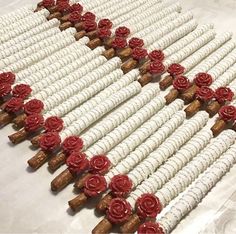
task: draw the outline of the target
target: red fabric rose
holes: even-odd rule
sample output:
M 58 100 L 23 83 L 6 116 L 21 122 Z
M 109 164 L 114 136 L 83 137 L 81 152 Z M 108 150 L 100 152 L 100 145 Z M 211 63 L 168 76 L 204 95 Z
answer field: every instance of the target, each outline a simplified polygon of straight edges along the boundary
M 150 218 L 154 218 L 161 212 L 162 208 L 161 204 L 158 198 L 153 194 L 143 194 L 142 196 L 137 199 L 136 205 L 136 209 L 138 216 L 142 219 Z
M 12 94 L 14 97 L 18 97 L 24 99 L 29 96 L 32 91 L 32 90 L 29 85 L 23 84 L 18 84 L 20 85 L 16 85 L 13 89 Z
M 130 29 L 124 26 L 120 27 L 118 27 L 115 31 L 116 38 L 117 37 L 121 37 L 126 38 L 130 33 Z
M 111 29 L 113 24 L 112 23 L 109 19 L 101 19 L 98 24 L 98 28 L 102 28 Z
M 69 136 L 71 137 L 67 137 L 62 144 L 62 148 L 64 152 L 68 154 L 75 150 L 81 150 L 83 147 L 83 142 L 81 138 L 77 136 Z
M 148 67 L 148 72 L 152 74 L 158 75 L 162 74 L 165 70 L 165 67 L 161 61 L 156 61 L 158 60 L 151 62 Z
M 180 91 L 184 91 L 189 88 L 190 84 L 190 83 L 187 77 L 183 76 L 179 76 L 175 78 L 173 82 L 173 86 L 176 90 Z
M 11 113 L 15 113 L 19 111 L 23 108 L 24 102 L 22 98 L 16 98 L 14 97 L 12 98 L 8 101 L 5 103 L 4 110 L 7 112 Z
M 211 100 L 214 96 L 214 92 L 211 88 L 207 87 L 203 87 L 199 88 L 196 92 L 196 98 L 202 101 L 207 102 Z
M 147 222 L 143 223 L 143 224 L 139 226 L 138 231 L 137 233 L 140 234 L 164 234 L 164 232 L 162 228 L 160 227 L 158 223 L 148 222 Z
M 107 184 L 105 179 L 104 176 L 98 175 L 91 175 L 85 182 L 84 187 L 84 191 L 85 195 L 90 196 L 88 197 L 93 197 L 97 196 L 101 193 L 105 191 L 107 187 Z
M 204 73 L 198 73 L 195 77 L 194 81 L 197 86 L 199 87 L 206 86 L 210 86 L 212 84 L 213 80 L 210 74 Z
M 217 89 L 216 89 L 215 93 L 215 97 L 218 102 L 223 104 L 224 103 L 228 101 L 232 101 L 234 94 L 231 90 L 230 88 L 225 87 L 221 87 Z
M 68 10 L 72 13 L 73 12 L 77 12 L 81 14 L 83 12 L 83 8 L 81 4 L 77 3 L 74 4 L 70 6 L 70 10 Z
M 59 1 L 57 5 L 58 11 L 59 11 L 63 13 L 69 13 L 70 11 L 70 6 L 69 2 L 65 1 L 60 1 L 60 3 Z
M 0 83 L 0 98 L 4 97 L 10 94 L 10 93 L 12 89 L 11 90 L 11 85 L 7 83 Z
M 38 114 L 32 114 L 34 115 L 27 116 L 27 118 L 25 120 L 25 125 L 24 127 L 27 132 L 34 132 L 38 130 L 43 126 L 44 120 L 43 116 Z
M 15 80 L 15 74 L 14 74 L 10 72 L 4 72 L 0 74 L 0 84 L 4 83 L 13 84 L 14 84 Z
M 112 200 L 110 203 L 109 207 L 107 211 L 107 217 L 109 221 L 115 224 L 122 223 L 128 220 L 131 214 L 131 206 L 126 200 L 119 198 L 114 198 L 116 199 L 112 199 Z
M 123 197 L 127 196 L 130 192 L 132 188 L 132 182 L 127 175 L 115 175 L 111 180 L 109 187 L 113 195 L 115 195 L 117 197 Z
M 139 38 L 134 37 L 130 39 L 129 42 L 129 47 L 133 49 L 139 47 L 143 47 L 144 45 L 144 41 L 143 40 Z
M 70 12 L 69 21 L 72 23 L 76 23 L 80 21 L 81 17 L 81 16 L 80 12 L 76 11 L 75 11 L 71 13 Z
M 168 67 L 167 71 L 170 75 L 175 76 L 176 76 L 180 75 L 184 73 L 185 68 L 179 64 L 172 64 Z
M 52 151 L 56 149 L 60 145 L 61 141 L 60 136 L 57 134 L 59 133 L 53 132 L 52 132 L 44 134 L 41 138 L 40 136 L 39 142 L 40 148 L 45 151 Z
M 113 41 L 111 46 L 113 47 L 111 48 L 118 49 L 122 49 L 126 47 L 127 46 L 127 42 L 125 38 L 120 37 L 116 37 Z
M 104 173 L 108 172 L 109 168 L 111 164 L 108 158 L 104 155 L 97 155 L 93 157 L 92 158 L 90 161 L 90 172 L 93 174 L 106 174 Z
M 43 105 L 42 101 L 35 99 L 33 99 L 24 104 L 24 112 L 28 115 L 34 114 L 37 113 L 39 113 L 37 114 L 41 113 L 44 107 L 44 103 Z
M 111 30 L 109 29 L 103 28 L 99 28 L 97 31 L 98 37 L 101 39 L 105 39 L 110 37 L 111 35 Z
M 94 14 L 90 12 L 86 12 L 81 18 L 81 21 L 95 21 L 96 17 L 95 14 Z
M 139 48 L 134 48 L 132 51 L 132 55 L 131 53 L 132 58 L 139 61 L 140 60 L 144 59 L 147 55 L 148 54 L 146 49 L 145 49 L 138 47 Z
M 69 157 L 67 158 L 66 163 L 70 172 L 74 173 L 75 174 L 79 174 L 85 170 L 89 167 L 89 160 L 87 159 L 85 154 L 81 152 L 77 152 L 73 151 L 75 152 L 71 153 Z
M 228 122 L 231 121 L 236 120 L 236 107 L 235 107 L 231 105 L 229 106 L 223 106 L 219 111 L 219 115 L 221 119 Z
M 83 28 L 86 32 L 90 32 L 96 30 L 97 26 L 97 23 L 94 21 L 87 20 L 83 22 Z
M 63 120 L 60 118 L 56 116 L 52 116 L 52 117 L 47 118 L 44 124 L 44 128 L 46 132 L 60 132 L 63 128 Z
M 43 6 L 47 8 L 47 7 L 51 7 L 55 5 L 55 1 L 53 0 L 43 0 L 42 3 Z
M 160 50 L 152 50 L 154 51 L 150 52 L 148 56 L 151 61 L 157 61 L 155 60 L 162 61 L 163 61 L 165 57 L 164 53 Z

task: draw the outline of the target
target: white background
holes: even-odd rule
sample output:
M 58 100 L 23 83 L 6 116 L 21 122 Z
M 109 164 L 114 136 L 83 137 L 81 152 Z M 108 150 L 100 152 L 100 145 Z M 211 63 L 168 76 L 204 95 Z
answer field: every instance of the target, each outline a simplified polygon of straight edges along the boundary
M 0 233 L 70 233 L 85 234 L 90 233 L 93 227 L 100 221 L 94 214 L 92 205 L 74 216 L 68 209 L 67 201 L 74 197 L 72 186 L 69 186 L 56 196 L 50 192 L 50 181 L 64 168 L 62 168 L 53 175 L 48 172 L 46 165 L 41 168 L 35 173 L 29 170 L 26 163 L 28 159 L 34 155 L 33 151 L 29 149 L 29 143 L 26 142 L 15 147 L 10 145 L 6 136 L 14 132 L 10 125 L 4 129 L 0 129 L 0 226 Z M 188 216 L 183 220 L 173 232 L 173 234 L 191 234 L 200 233 L 211 220 L 217 217 L 220 212 L 217 212 L 229 198 L 235 190 L 236 172 L 235 166 L 217 185 L 207 196 L 199 206 Z M 232 31 L 236 34 L 236 0 L 182 0 L 181 3 L 184 9 L 192 9 L 196 18 L 202 23 L 214 22 L 219 33 L 228 30 Z M 24 0 L 18 0 L 12 1 L 0 0 L 0 15 L 4 14 L 28 3 L 35 3 L 38 1 Z M 231 234 L 236 233 L 236 228 L 235 211 L 233 218 L 231 215 L 231 220 L 223 223 L 224 227 L 220 231 L 214 230 L 213 225 L 208 233 Z M 202 231 L 201 233 L 207 233 L 206 231 Z

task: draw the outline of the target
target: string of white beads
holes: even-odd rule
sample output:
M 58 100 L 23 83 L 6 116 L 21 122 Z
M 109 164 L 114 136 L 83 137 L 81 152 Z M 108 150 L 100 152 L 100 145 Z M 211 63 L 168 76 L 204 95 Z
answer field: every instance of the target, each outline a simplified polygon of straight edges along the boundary
M 232 35 L 231 33 L 224 33 L 223 35 L 219 36 L 218 36 L 213 40 L 208 43 L 204 46 L 195 52 L 193 55 L 189 56 L 186 60 L 181 63 L 181 65 L 185 67 L 185 72 L 187 72 L 192 68 L 198 64 L 201 60 L 205 58 L 211 53 L 217 49 L 229 40 L 231 39 Z
M 43 92 L 45 87 L 48 91 L 52 86 L 58 89 L 58 83 L 60 83 L 60 79 L 64 78 L 63 79 L 64 82 L 67 79 L 69 74 L 75 74 L 78 68 L 82 66 L 83 70 L 83 74 L 85 74 L 91 71 L 100 65 L 104 64 L 106 61 L 106 59 L 100 58 L 103 56 L 98 56 L 102 53 L 103 49 L 102 47 L 98 48 L 97 49 L 93 51 L 87 50 L 89 48 L 86 46 L 81 46 L 85 48 L 85 55 L 83 56 L 83 51 L 82 47 L 81 50 L 75 53 L 73 53 L 69 57 L 69 62 L 67 65 L 63 63 L 68 61 L 68 56 L 67 56 L 60 62 L 55 63 L 50 66 L 51 67 L 56 71 L 55 73 L 51 74 L 50 69 L 45 68 L 41 71 L 43 72 L 37 72 L 34 76 L 26 78 L 27 79 L 22 80 L 22 82 L 29 83 L 33 84 L 31 88 L 32 88 L 32 94 L 38 93 L 39 91 Z M 64 87 L 68 84 L 72 83 L 77 78 L 73 78 L 73 81 L 67 80 L 65 83 Z M 88 65 L 88 62 L 94 59 L 95 61 L 94 62 Z M 72 56 L 73 58 L 73 54 L 75 55 L 75 59 L 71 58 Z M 60 65 L 62 62 L 62 66 L 60 66 Z
M 4 68 L 3 71 L 8 71 L 17 72 L 42 59 L 61 49 L 62 48 L 66 47 L 68 45 L 72 44 L 75 40 L 73 35 L 67 35 L 66 37 L 47 47 L 27 57 Z
M 159 189 L 190 161 L 208 144 L 213 137 L 212 131 L 207 129 L 203 129 L 195 135 L 184 145 L 180 149 L 180 150 L 165 163 L 154 173 L 147 179 L 142 182 L 129 196 L 126 200 L 134 207 L 136 201 L 138 197 L 145 193 L 155 193 Z
M 87 148 L 113 130 L 122 123 L 126 120 L 141 108 L 153 99 L 159 93 L 159 89 L 156 87 L 150 87 L 150 88 L 142 92 L 138 95 L 133 98 L 126 103 L 119 107 L 104 118 L 94 126 L 79 137 L 84 141 L 83 150 L 86 150 Z
M 25 41 L 12 46 L 9 48 L 2 51 L 0 51 L 0 59 L 2 59 L 12 55 L 37 43 L 47 38 L 57 34 L 61 32 L 60 31 L 58 27 L 54 27 L 44 32 L 37 34 L 34 36 Z M 57 21 L 58 23 L 60 22 L 58 21 Z
M 68 45 L 67 46 L 63 48 L 63 47 L 54 53 L 36 63 L 30 66 L 23 70 L 19 71 L 16 75 L 16 81 L 21 80 L 40 70 L 45 68 L 45 67 L 49 66 L 54 63 L 55 63 L 66 56 L 68 54 L 72 53 L 73 51 L 77 51 L 80 46 L 85 44 L 87 43 L 89 39 L 87 37 L 83 37 L 82 39 L 78 41 Z
M 186 58 L 188 57 L 188 62 L 184 63 L 185 67 L 185 69 L 189 70 L 189 67 L 194 66 L 194 64 L 199 62 L 202 60 L 199 58 L 197 59 L 195 55 L 198 51 L 200 48 L 204 47 L 204 45 L 208 43 L 214 38 L 216 34 L 215 31 L 211 30 L 210 30 L 183 48 L 176 53 L 175 53 L 170 56 L 164 61 L 164 65 L 167 67 L 173 63 L 178 63 L 182 61 Z
M 113 94 L 120 90 L 121 88 L 125 87 L 130 84 L 135 80 L 137 79 L 138 75 L 138 70 L 132 70 L 132 71 L 123 76 L 122 79 L 119 80 L 102 91 L 94 97 L 83 104 L 84 105 L 78 106 L 77 104 L 77 100 L 74 101 L 73 97 L 69 99 L 52 110 L 48 112 L 44 117 L 48 117 L 52 115 L 60 116 L 60 117 L 65 115 L 66 114 L 67 114 L 63 119 L 65 126 L 69 126 L 72 122 L 76 120 L 80 117 L 105 100 Z M 86 92 L 86 88 L 83 92 L 84 93 Z M 83 96 L 87 94 L 82 94 Z
M 104 153 L 111 149 L 118 144 L 127 137 L 138 128 L 146 121 L 161 109 L 162 109 L 165 104 L 165 100 L 163 96 L 159 96 L 155 98 L 150 102 L 143 107 L 133 115 L 120 125 L 111 132 L 104 137 L 87 150 L 86 153 L 89 157 L 102 153 Z
M 210 70 L 208 71 L 211 75 L 213 79 L 214 82 L 218 77 L 219 77 L 229 68 L 234 64 L 236 63 L 236 49 L 233 50 L 233 51 L 224 58 L 215 66 Z
M 4 15 L 0 16 L 0 26 L 1 28 L 6 27 L 11 24 L 28 16 L 33 14 L 33 10 L 32 12 L 34 6 L 32 5 L 28 5 L 23 7 L 22 7 L 16 10 Z
M 150 153 L 154 150 L 169 136 L 174 132 L 176 128 L 180 126 L 183 122 L 185 118 L 185 114 L 184 111 L 180 111 L 174 114 L 168 115 L 173 110 L 164 108 L 160 113 L 161 118 L 164 114 L 164 119 L 158 119 L 158 123 L 156 123 L 157 127 L 154 128 L 154 131 L 149 130 L 147 134 L 142 127 L 137 130 L 128 138 L 130 139 L 135 136 L 137 138 L 137 134 L 136 136 L 135 133 L 142 131 L 142 135 L 140 136 L 141 140 L 137 139 L 133 141 L 138 143 L 134 145 L 135 147 L 130 146 L 131 149 L 129 150 L 126 149 L 125 155 L 119 153 L 122 149 L 118 148 L 124 141 L 113 150 L 107 155 L 114 167 L 107 173 L 105 177 L 107 181 L 111 181 L 112 177 L 118 174 L 125 174 L 130 171 Z M 149 125 L 155 121 L 150 120 Z M 144 142 L 142 142 L 146 139 L 148 139 Z M 115 158 L 117 155 L 118 159 Z M 128 141 L 125 139 L 126 143 Z M 138 147 L 135 149 L 136 145 Z M 146 125 L 147 127 L 147 122 Z
M 150 10 L 146 11 L 146 14 L 145 11 L 141 14 L 139 14 L 134 17 L 130 17 L 128 21 L 125 21 L 125 25 L 130 28 L 133 33 L 132 37 L 138 37 L 142 38 L 145 34 L 146 35 L 145 31 L 147 30 L 147 34 L 153 30 L 150 30 L 149 26 L 151 25 L 155 25 L 155 30 L 161 26 L 162 26 L 161 21 L 168 17 L 171 16 L 172 20 L 176 18 L 172 18 L 173 14 L 177 16 L 179 15 L 175 13 L 181 11 L 179 4 L 174 4 L 168 7 L 167 8 L 165 4 L 158 4 L 160 5 L 156 5 L 152 8 L 157 11 L 153 11 L 158 13 L 158 14 L 150 12 Z
M 39 42 L 34 44 L 27 48 L 11 55 L 10 56 L 0 60 L 0 69 L 5 67 L 18 61 L 36 52 L 38 52 L 44 48 L 45 48 L 53 44 L 58 41 L 63 39 L 68 36 L 72 34 L 70 31 L 72 30 L 66 30 L 62 32 L 58 29 L 58 32 L 50 37 L 48 37 Z M 74 32 L 74 31 L 75 30 L 71 31 Z
M 231 41 L 227 42 L 218 49 L 215 51 L 200 63 L 193 69 L 188 73 L 187 72 L 187 76 L 191 82 L 196 77 L 194 76 L 200 72 L 207 72 L 213 67 L 228 54 L 235 48 L 235 42 L 233 42 L 230 40 Z
M 25 78 L 20 81 L 16 82 L 19 83 L 25 83 L 31 85 L 36 85 L 36 83 L 45 78 L 51 74 L 63 68 L 77 59 L 78 57 L 90 52 L 90 51 L 87 46 L 81 45 L 79 48 L 79 50 L 75 50 L 75 52 L 70 53 L 66 55 L 56 62 L 42 69 L 28 77 Z M 35 90 L 33 90 L 33 93 L 35 93 Z
M 200 111 L 195 116 L 188 120 L 173 133 L 159 148 L 154 151 L 145 159 L 128 174 L 128 175 L 132 182 L 134 187 L 135 187 L 148 177 L 151 174 L 164 162 L 175 153 L 176 153 L 179 148 L 184 144 L 198 131 L 208 122 L 209 116 L 205 111 Z
M 142 5 L 123 15 L 115 18 L 115 11 L 113 16 L 113 14 L 110 15 L 110 16 L 113 20 L 112 19 L 113 25 L 114 27 L 118 27 L 121 26 L 121 23 L 124 23 L 129 29 L 131 24 L 132 26 L 130 27 L 133 27 L 135 23 L 129 22 L 135 20 L 136 24 L 140 22 L 141 20 L 142 22 L 146 21 L 146 17 L 153 18 L 155 17 L 153 12 L 160 12 L 164 7 L 164 5 L 160 3 L 160 1 L 151 0 L 147 2 L 146 2 Z M 152 22 L 151 20 L 150 24 Z
M 24 42 L 29 40 L 30 38 L 51 28 L 56 27 L 58 26 L 60 22 L 56 19 L 54 19 L 43 23 L 42 24 L 31 29 L 20 35 L 5 42 L 0 45 L 0 50 L 2 51 L 7 49 L 20 43 L 24 44 Z
M 43 10 L 38 12 L 34 14 L 34 16 L 27 24 L 19 26 L 19 27 L 13 30 L 11 30 L 4 34 L 0 36 L 0 42 L 2 43 L 7 41 L 29 30 L 37 26 L 42 24 L 42 23 L 46 22 L 47 19 L 46 18 L 49 14 L 49 12 L 45 9 Z
M 215 90 L 220 87 L 223 87 L 228 85 L 230 83 L 230 84 L 229 86 L 236 95 L 236 89 L 233 88 L 234 85 L 235 87 L 236 82 L 234 82 L 234 80 L 236 76 L 236 64 L 235 64 L 229 68 L 226 72 L 215 81 L 214 81 L 210 87 Z M 231 82 L 232 82 L 231 84 L 230 81 Z
M 181 170 L 169 181 L 158 191 L 154 194 L 159 198 L 162 205 L 164 207 L 174 198 L 180 193 L 191 183 L 205 170 L 216 160 L 235 142 L 236 134 L 234 131 L 230 130 L 230 131 L 225 132 L 221 135 L 212 141 L 209 145 L 188 164 Z
M 116 93 L 112 95 L 103 102 L 98 105 L 91 110 L 76 121 L 65 130 L 61 133 L 62 140 L 63 139 L 69 135 L 66 134 L 73 135 L 78 135 L 92 124 L 98 120 L 102 117 L 107 113 L 116 107 L 136 94 L 141 91 L 141 86 L 139 82 L 136 81 L 127 86 L 127 87 L 123 88 Z
M 197 206 L 210 190 L 234 164 L 236 161 L 236 145 L 234 144 L 205 172 L 200 176 L 197 179 L 187 190 L 184 194 L 179 197 L 170 208 L 162 217 L 158 219 L 158 222 L 161 226 L 166 234 L 171 232 L 171 231 L 180 221 L 184 216 L 190 212 L 193 208 Z
M 191 27 L 191 23 L 194 23 L 194 21 L 191 21 L 187 24 L 183 25 L 183 26 L 178 28 L 171 33 L 170 33 L 159 40 L 153 44 L 148 48 L 150 51 L 155 49 L 156 48 L 164 49 L 163 53 L 165 54 L 165 57 L 167 57 L 178 51 L 189 44 L 197 38 L 201 36 L 205 33 L 211 29 L 213 29 L 213 24 L 206 24 L 198 27 L 193 32 L 193 28 Z M 180 40 L 175 40 L 177 38 Z M 186 26 L 189 24 L 189 27 Z M 175 37 L 174 33 L 175 34 L 177 35 Z
M 59 92 L 56 93 L 47 99 L 44 103 L 44 107 L 45 111 L 51 110 L 52 109 L 64 101 L 68 101 L 71 100 L 71 105 L 73 100 L 74 105 L 78 106 L 97 93 L 122 77 L 123 73 L 121 69 L 116 69 L 112 68 L 113 71 L 106 69 L 103 73 L 101 72 L 100 74 L 95 71 L 92 72 L 88 75 L 86 75 L 86 78 L 91 79 L 97 79 L 94 84 L 93 84 L 87 89 L 82 91 L 82 93 L 78 93 L 84 88 L 79 84 L 71 85 L 66 87 Z M 90 93 L 88 89 L 92 90 L 90 91 Z M 77 82 L 75 83 L 79 83 L 81 82 Z M 86 82 L 84 85 L 86 86 Z M 85 81 L 84 78 L 83 81 Z

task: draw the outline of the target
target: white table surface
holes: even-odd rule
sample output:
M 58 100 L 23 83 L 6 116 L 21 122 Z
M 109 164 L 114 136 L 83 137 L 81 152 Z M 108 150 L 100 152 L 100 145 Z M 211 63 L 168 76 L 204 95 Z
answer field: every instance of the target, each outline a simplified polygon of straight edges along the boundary
M 6 136 L 13 132 L 11 125 L 0 130 L 0 158 L 0 233 L 71 233 L 84 234 L 91 233 L 92 228 L 98 223 L 101 218 L 95 216 L 92 205 L 73 215 L 68 208 L 67 201 L 74 197 L 72 186 L 69 186 L 57 195 L 51 194 L 49 186 L 50 182 L 59 172 L 63 170 L 63 167 L 53 175 L 48 172 L 46 164 L 35 173 L 29 170 L 26 163 L 29 158 L 33 156 L 34 152 L 29 149 L 29 143 L 25 142 L 15 147 L 10 145 Z M 172 233 L 175 234 L 189 234 L 204 233 L 231 234 L 236 233 L 236 190 L 235 186 L 236 176 L 236 165 L 215 187 L 199 205 L 196 209 L 191 212 L 177 227 Z M 218 32 L 230 30 L 236 34 L 236 0 L 182 0 L 181 3 L 184 10 L 188 9 L 192 9 L 196 18 L 201 22 L 214 22 Z M 28 3 L 37 3 L 37 1 L 25 0 L 18 0 L 8 1 L 0 0 L 0 15 L 4 14 Z

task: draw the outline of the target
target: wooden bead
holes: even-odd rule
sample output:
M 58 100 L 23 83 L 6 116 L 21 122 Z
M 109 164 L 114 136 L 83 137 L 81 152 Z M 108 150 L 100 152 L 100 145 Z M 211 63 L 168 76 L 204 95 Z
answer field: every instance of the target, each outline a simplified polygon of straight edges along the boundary
M 15 128 L 22 128 L 24 126 L 25 120 L 27 116 L 27 115 L 23 113 L 24 114 L 21 114 L 15 118 L 14 118 L 12 122 L 13 122 Z
M 48 7 L 47 9 L 50 13 L 50 14 L 58 12 L 58 7 L 56 6 L 51 6 L 53 7 Z
M 209 104 L 206 108 L 206 110 L 209 114 L 211 118 L 212 117 L 218 113 L 221 107 L 221 104 L 217 101 L 213 101 L 213 102 Z
M 28 160 L 28 164 L 31 168 L 35 170 L 42 166 L 47 160 L 49 156 L 49 154 L 43 151 L 39 151 L 35 156 Z
M 130 56 L 132 52 L 132 49 L 128 47 L 129 48 L 122 49 L 118 51 L 116 52 L 118 53 L 116 53 L 118 57 L 120 57 L 123 62 L 127 60 Z
M 102 55 L 108 60 L 114 57 L 116 53 L 114 49 L 112 48 L 109 49 L 105 51 L 104 51 Z
M 80 188 L 81 190 L 84 186 L 85 182 L 91 175 L 90 173 L 84 173 L 86 174 L 82 175 L 82 177 L 75 182 L 74 187 L 79 190 Z
M 171 103 L 175 100 L 176 100 L 176 99 L 179 95 L 179 91 L 175 89 L 173 89 L 165 96 L 166 102 L 167 105 Z
M 122 64 L 121 68 L 124 73 L 125 74 L 132 70 L 133 69 L 135 69 L 138 65 L 138 61 L 131 58 L 132 59 L 130 59 L 124 63 Z
M 29 134 L 30 133 L 24 130 L 26 129 L 23 129 L 19 131 L 9 136 L 8 136 L 10 141 L 14 144 L 17 144 L 25 140 L 26 140 L 26 139 Z
M 202 103 L 198 100 L 196 100 L 192 102 L 185 110 L 187 117 L 190 117 L 197 113 L 200 109 L 202 105 Z
M 76 23 L 74 26 L 76 29 L 78 33 L 80 31 L 83 30 L 83 22 L 78 22 L 80 23 Z
M 76 33 L 75 36 L 76 41 L 80 40 L 82 38 L 86 35 L 86 33 L 83 29 L 82 31 Z
M 71 14 L 67 14 L 65 15 L 62 17 L 61 17 L 60 21 L 62 22 L 60 23 L 64 23 L 68 21 L 69 21 L 70 15 Z
M 99 202 L 96 207 L 96 210 L 101 213 L 104 213 L 108 207 L 110 203 L 113 198 L 113 196 L 109 193 L 103 197 Z
M 51 183 L 51 190 L 55 192 L 57 192 L 63 189 L 64 188 L 70 183 L 74 180 L 74 175 L 69 171 L 71 170 L 67 169 L 65 170 L 56 177 Z
M 15 117 L 15 116 L 6 112 L 2 112 L 1 114 L 0 112 L 0 126 L 3 126 L 9 124 Z
M 47 20 L 51 20 L 55 18 L 59 20 L 61 19 L 62 15 L 60 12 L 56 12 L 52 14 L 50 14 L 47 18 Z
M 78 210 L 80 208 L 87 202 L 88 198 L 84 193 L 80 193 L 78 196 L 68 202 L 68 203 L 70 207 L 74 212 Z
M 148 68 L 150 64 L 150 61 L 148 61 L 144 63 L 139 69 L 141 75 L 147 73 Z
M 39 140 L 42 136 L 42 134 L 41 134 L 37 136 L 36 136 L 31 139 L 31 142 L 32 146 L 33 146 L 37 148 L 39 147 Z
M 213 133 L 214 136 L 217 136 L 218 135 L 226 128 L 227 124 L 224 120 L 220 119 L 219 120 L 218 119 L 214 125 L 213 125 L 211 129 Z
M 87 45 L 90 49 L 94 49 L 97 48 L 97 47 L 102 45 L 103 43 L 101 39 L 100 38 L 96 38 L 92 40 L 87 43 Z
M 63 153 L 62 152 L 58 154 L 50 159 L 48 163 L 49 168 L 51 171 L 55 171 L 56 170 L 66 162 L 67 156 Z
M 159 82 L 160 89 L 163 90 L 167 89 L 168 87 L 172 85 L 174 78 L 171 76 L 169 75 L 167 76 L 162 80 Z
M 60 30 L 63 31 L 73 26 L 74 25 L 70 22 L 64 22 L 66 23 L 62 23 L 59 27 Z
M 95 31 L 87 32 L 86 35 L 90 40 L 96 39 L 94 38 L 97 38 L 97 30 L 93 30 Z
M 138 228 L 141 223 L 141 221 L 138 215 L 137 214 L 133 214 L 130 218 L 125 224 L 121 226 L 120 231 L 121 229 L 121 233 L 132 233 L 136 232 Z
M 92 234 L 106 234 L 110 233 L 111 230 L 113 225 L 112 224 L 108 219 L 105 218 L 100 222 L 99 223 L 92 231 Z
M 151 82 L 152 80 L 152 75 L 149 73 L 147 73 L 143 75 L 138 81 L 141 85 L 142 87 Z
M 112 43 L 114 39 L 114 37 L 110 38 L 109 38 L 105 40 L 104 41 L 104 45 L 106 49 L 112 48 L 111 47 Z
M 184 100 L 185 104 L 188 104 L 193 101 L 195 94 L 198 88 L 198 85 L 197 87 L 194 83 L 192 86 L 181 94 L 181 98 Z

